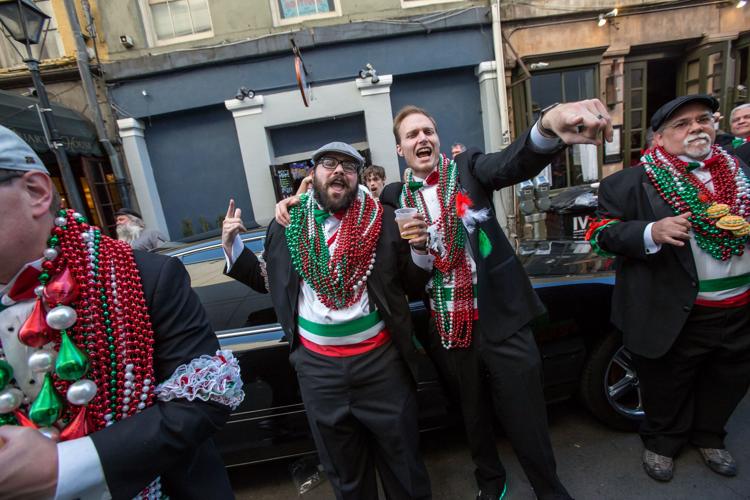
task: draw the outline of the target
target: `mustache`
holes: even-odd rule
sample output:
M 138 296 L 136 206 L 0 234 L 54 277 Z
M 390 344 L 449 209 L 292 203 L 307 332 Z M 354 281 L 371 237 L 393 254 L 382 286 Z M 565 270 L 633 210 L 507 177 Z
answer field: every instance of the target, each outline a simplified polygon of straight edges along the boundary
M 691 134 L 686 137 L 683 142 L 684 146 L 689 146 L 693 142 L 699 140 L 704 140 L 710 144 L 711 140 L 710 136 L 705 132 L 701 132 L 696 134 Z

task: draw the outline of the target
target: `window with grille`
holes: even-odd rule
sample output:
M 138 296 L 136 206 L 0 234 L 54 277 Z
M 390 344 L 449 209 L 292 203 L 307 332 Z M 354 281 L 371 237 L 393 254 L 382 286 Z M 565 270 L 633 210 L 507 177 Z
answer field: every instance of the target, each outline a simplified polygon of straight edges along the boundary
M 212 36 L 212 26 L 209 8 L 207 0 L 148 0 L 148 8 L 152 26 L 152 31 L 156 44 L 165 43 L 171 43 L 188 40 L 194 38 L 201 38 Z
M 314 19 L 337 16 L 340 15 L 340 9 L 338 4 L 338 0 L 271 0 L 276 24 L 287 24 L 298 23 L 304 20 Z

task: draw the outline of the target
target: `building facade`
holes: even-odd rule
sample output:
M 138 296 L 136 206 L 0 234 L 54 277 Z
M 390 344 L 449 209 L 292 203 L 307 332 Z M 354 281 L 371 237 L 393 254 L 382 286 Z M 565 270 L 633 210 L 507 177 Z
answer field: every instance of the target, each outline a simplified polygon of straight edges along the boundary
M 445 152 L 454 141 L 493 152 L 534 121 L 540 109 L 554 102 L 597 97 L 607 104 L 617 128 L 617 142 L 605 148 L 571 148 L 547 169 L 553 195 L 570 187 L 592 183 L 638 159 L 651 112 L 674 96 L 699 91 L 719 96 L 725 117 L 734 104 L 747 101 L 750 11 L 729 1 L 617 2 L 591 1 L 500 1 L 401 0 L 132 0 L 102 3 L 97 17 L 99 53 L 107 55 L 103 68 L 135 191 L 146 221 L 176 239 L 218 231 L 227 200 L 233 196 L 250 223 L 266 224 L 272 217 L 275 200 L 286 192 L 314 148 L 334 139 L 350 141 L 386 170 L 389 181 L 400 177 L 403 166 L 396 154 L 390 119 L 406 103 L 428 108 L 437 120 Z M 510 195 L 498 197 L 500 211 L 514 215 Z
M 36 0 L 35 4 L 51 18 L 40 43 L 32 46 L 32 55 L 39 60 L 41 77 L 52 105 L 52 111 L 79 195 L 82 199 L 85 215 L 111 235 L 114 231 L 114 211 L 122 206 L 118 181 L 106 150 L 102 145 L 102 139 L 118 142 L 116 120 L 109 104 L 100 64 L 102 55 L 94 42 L 98 36 L 94 20 L 98 14 L 94 0 L 76 0 L 75 5 L 82 31 L 87 40 L 86 62 L 94 82 L 94 100 L 103 117 L 104 134 L 98 135 L 95 124 L 96 114 L 82 85 L 76 57 L 76 44 L 64 0 Z M 55 155 L 51 148 L 40 116 L 39 103 L 31 77 L 24 60 L 26 56 L 25 47 L 4 35 L 0 40 L 0 123 L 14 130 L 32 146 L 47 166 L 65 202 L 68 196 Z

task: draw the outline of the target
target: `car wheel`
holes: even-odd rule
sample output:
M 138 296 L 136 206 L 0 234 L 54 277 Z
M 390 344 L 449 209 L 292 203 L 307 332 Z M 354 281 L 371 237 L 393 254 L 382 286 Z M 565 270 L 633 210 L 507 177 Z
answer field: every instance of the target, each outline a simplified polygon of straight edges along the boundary
M 613 330 L 594 346 L 586 363 L 581 380 L 580 395 L 584 403 L 597 418 L 609 426 L 621 430 L 636 430 L 644 415 L 638 378 L 630 354 L 622 345 L 622 334 Z

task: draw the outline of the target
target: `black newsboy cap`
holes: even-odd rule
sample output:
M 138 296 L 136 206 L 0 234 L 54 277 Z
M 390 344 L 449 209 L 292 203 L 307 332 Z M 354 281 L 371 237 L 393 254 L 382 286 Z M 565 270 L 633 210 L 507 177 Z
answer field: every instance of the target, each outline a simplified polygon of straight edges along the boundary
M 668 102 L 659 108 L 653 115 L 651 119 L 651 127 L 654 131 L 658 131 L 661 126 L 681 107 L 686 104 L 696 102 L 704 104 L 713 111 L 717 111 L 719 107 L 719 103 L 717 99 L 711 96 L 702 94 L 692 94 L 678 97 Z
M 134 210 L 129 208 L 121 208 L 115 212 L 115 216 L 126 215 L 128 215 L 133 216 L 137 218 L 142 219 L 141 214 Z

